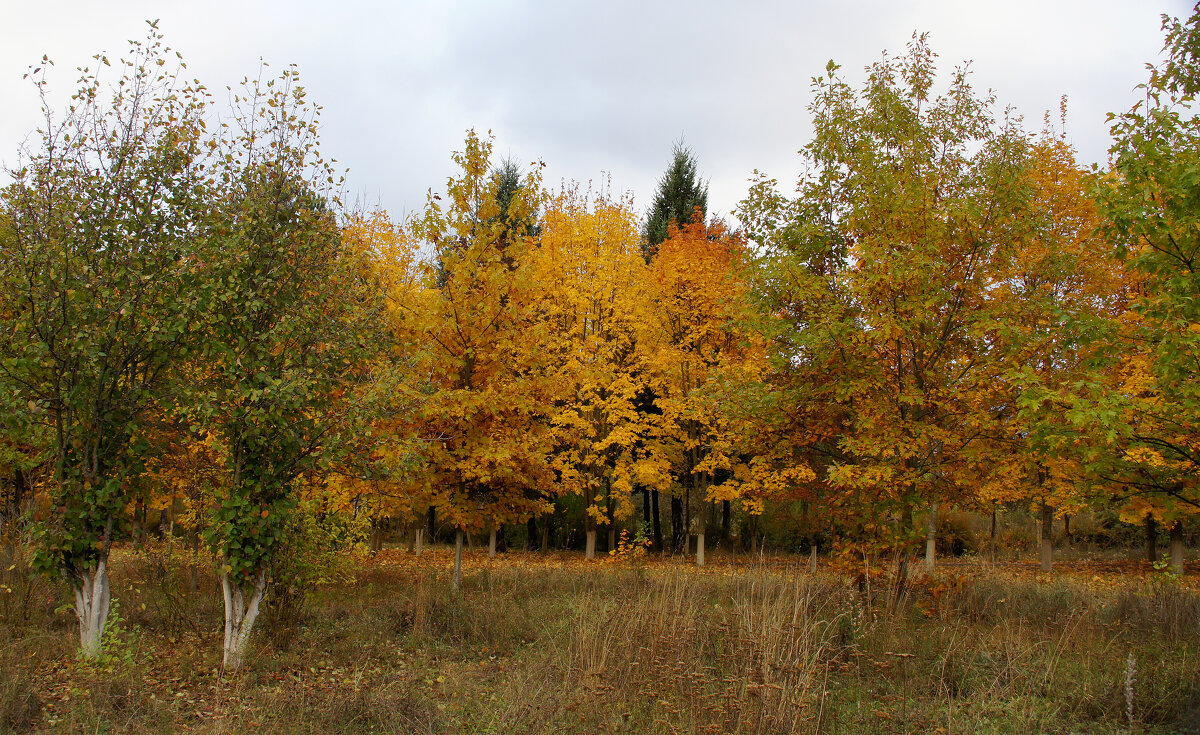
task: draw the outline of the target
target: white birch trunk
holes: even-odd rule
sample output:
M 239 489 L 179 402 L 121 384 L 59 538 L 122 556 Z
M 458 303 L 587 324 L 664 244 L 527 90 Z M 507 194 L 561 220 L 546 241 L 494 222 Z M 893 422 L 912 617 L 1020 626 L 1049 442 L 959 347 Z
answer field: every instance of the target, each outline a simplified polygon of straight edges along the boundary
M 95 659 L 101 654 L 103 635 L 111 604 L 111 596 L 106 559 L 102 559 L 94 572 L 81 572 L 74 575 L 70 581 L 75 600 L 75 612 L 79 623 L 81 650 L 84 658 Z
M 227 671 L 234 671 L 240 668 L 244 660 L 254 623 L 259 614 L 266 587 L 266 570 L 260 570 L 255 580 L 252 594 L 249 601 L 245 600 L 242 588 L 226 573 L 222 573 L 222 587 L 225 613 L 223 669 Z
M 696 562 L 697 566 L 705 566 L 705 533 L 702 531 L 696 535 Z
M 594 559 L 595 554 L 597 530 L 593 529 L 586 530 L 585 559 L 590 560 Z
M 422 555 L 423 550 L 424 532 L 424 528 L 418 527 L 415 532 L 415 555 L 419 557 Z

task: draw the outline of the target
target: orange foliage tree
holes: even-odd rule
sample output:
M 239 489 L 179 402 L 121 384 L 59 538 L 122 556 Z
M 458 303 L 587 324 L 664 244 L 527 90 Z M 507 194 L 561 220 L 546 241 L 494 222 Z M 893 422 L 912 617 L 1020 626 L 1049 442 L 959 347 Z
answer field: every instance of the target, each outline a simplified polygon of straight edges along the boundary
M 693 532 L 697 535 L 697 562 L 703 564 L 707 514 L 711 502 L 727 503 L 742 496 L 743 486 L 733 475 L 739 461 L 733 423 L 721 404 L 731 386 L 757 378 L 764 354 L 761 343 L 754 340 L 742 320 L 747 307 L 747 283 L 741 273 L 747 257 L 744 241 L 719 223 L 696 223 L 671 228 L 669 237 L 661 243 L 651 266 L 653 320 L 660 335 L 653 356 L 656 402 L 669 433 L 675 483 L 672 488 L 673 547 L 676 554 L 684 551 L 686 533 Z
M 372 270 L 371 279 L 382 288 L 385 303 L 383 331 L 390 338 L 369 368 L 373 378 L 359 398 L 372 420 L 371 429 L 337 467 L 338 475 L 333 481 L 343 502 L 370 518 L 372 548 L 380 549 L 387 524 L 396 520 L 409 528 L 418 522 L 431 503 L 429 484 L 421 481 L 423 473 L 420 426 L 416 419 L 419 406 L 429 398 L 433 351 L 421 335 L 427 326 L 421 311 L 427 291 L 418 243 L 409 228 L 395 224 L 384 210 L 350 217 L 341 230 L 344 240 Z
M 1100 327 L 1122 314 L 1128 302 L 1125 275 L 1104 232 L 1094 200 L 1088 192 L 1091 176 L 1077 165 L 1071 147 L 1047 133 L 1030 148 L 1027 169 L 1031 195 L 1020 244 L 998 272 L 992 293 L 993 317 L 986 334 L 990 348 L 1010 365 L 1005 377 L 994 382 L 986 400 L 993 407 L 998 421 L 991 449 L 985 456 L 988 468 L 981 468 L 979 498 L 984 508 L 1008 501 L 1032 502 L 1041 513 L 1041 560 L 1044 571 L 1050 571 L 1053 547 L 1052 524 L 1055 513 L 1071 513 L 1085 506 L 1090 483 L 1076 453 L 1056 442 L 1046 442 L 1045 423 L 1062 421 L 1056 412 L 1036 414 L 1018 409 L 1029 394 L 1050 390 L 1067 390 L 1081 378 L 1098 350 L 1111 350 L 1113 343 L 1097 338 Z

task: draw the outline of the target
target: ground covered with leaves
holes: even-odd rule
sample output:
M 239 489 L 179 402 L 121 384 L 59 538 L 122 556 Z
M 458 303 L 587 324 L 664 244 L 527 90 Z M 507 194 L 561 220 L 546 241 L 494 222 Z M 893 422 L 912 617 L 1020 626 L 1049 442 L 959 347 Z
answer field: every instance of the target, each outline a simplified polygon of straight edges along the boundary
M 887 577 L 861 578 L 823 563 L 811 574 L 807 558 L 717 557 L 704 569 L 665 559 L 620 559 L 586 563 L 574 553 L 469 553 L 462 590 L 450 588 L 450 551 L 436 547 L 419 558 L 396 548 L 347 562 L 306 598 L 278 589 L 246 668 L 234 677 L 220 674 L 221 600 L 204 560 L 153 547 L 119 553 L 113 578 L 119 608 L 100 665 L 82 665 L 65 591 L 35 579 L 0 596 L 0 732 L 557 733 L 1161 733 L 1200 732 L 1200 579 L 1194 570 L 1180 579 L 1127 562 L 1073 562 L 1059 565 L 1052 576 L 1036 575 L 1032 564 L 953 563 L 915 580 L 904 600 L 895 606 Z

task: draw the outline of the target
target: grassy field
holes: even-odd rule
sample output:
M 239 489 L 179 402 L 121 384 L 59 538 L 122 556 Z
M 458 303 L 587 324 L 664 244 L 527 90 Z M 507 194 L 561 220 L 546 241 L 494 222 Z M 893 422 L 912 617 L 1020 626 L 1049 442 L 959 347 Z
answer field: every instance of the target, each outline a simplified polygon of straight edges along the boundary
M 9 575 L 0 611 L 0 732 L 384 733 L 1177 733 L 1200 732 L 1200 593 L 1195 569 L 1179 580 L 1128 562 L 1061 563 L 1052 577 L 1037 576 L 1032 564 L 945 563 L 934 576 L 917 578 L 904 602 L 890 612 L 887 580 L 860 581 L 822 565 L 811 575 L 805 558 L 717 557 L 704 569 L 669 560 L 606 560 L 586 565 L 578 554 L 470 553 L 461 591 L 449 587 L 450 551 L 438 547 L 418 558 L 398 549 L 348 561 L 302 603 L 277 604 L 262 626 L 253 657 L 237 676 L 220 675 L 221 598 L 202 561 L 155 547 L 119 553 L 113 573 L 119 618 L 100 666 L 81 665 L 66 590 Z

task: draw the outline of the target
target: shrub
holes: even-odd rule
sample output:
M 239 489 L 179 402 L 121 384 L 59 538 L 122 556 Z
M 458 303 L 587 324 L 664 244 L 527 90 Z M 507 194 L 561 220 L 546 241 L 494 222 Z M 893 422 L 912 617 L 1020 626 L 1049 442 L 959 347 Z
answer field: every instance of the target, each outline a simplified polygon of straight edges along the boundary
M 126 570 L 134 585 L 127 593 L 132 603 L 129 607 L 131 620 L 141 626 L 163 632 L 170 638 L 179 639 L 184 633 L 191 633 L 203 640 L 215 629 L 219 615 L 214 605 L 219 598 L 211 593 L 216 586 L 214 579 L 208 571 L 212 562 L 206 553 L 189 547 L 168 532 L 161 540 L 148 538 L 140 548 L 135 549 Z
M 266 632 L 274 645 L 281 650 L 289 647 L 306 615 L 307 597 L 313 588 L 336 583 L 343 584 L 352 582 L 361 556 L 368 552 L 367 542 L 370 534 L 370 521 L 364 515 L 356 519 L 344 513 L 326 513 L 315 503 L 302 503 L 297 509 L 275 558 L 262 616 Z

